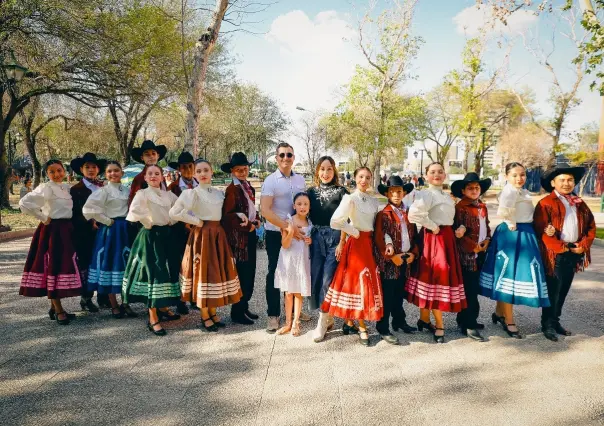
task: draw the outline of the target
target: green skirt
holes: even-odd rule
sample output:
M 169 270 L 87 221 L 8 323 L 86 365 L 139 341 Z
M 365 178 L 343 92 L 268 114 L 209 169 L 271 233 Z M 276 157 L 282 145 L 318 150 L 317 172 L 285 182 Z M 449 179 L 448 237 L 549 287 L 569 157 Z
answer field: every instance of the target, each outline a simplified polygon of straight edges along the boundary
M 122 295 L 123 303 L 134 303 L 138 302 L 145 303 L 148 308 L 161 308 L 175 305 L 180 299 L 179 271 L 181 259 L 171 243 L 171 230 L 169 226 L 154 226 L 149 230 L 141 227 L 132 246 L 124 275 L 122 286 Z

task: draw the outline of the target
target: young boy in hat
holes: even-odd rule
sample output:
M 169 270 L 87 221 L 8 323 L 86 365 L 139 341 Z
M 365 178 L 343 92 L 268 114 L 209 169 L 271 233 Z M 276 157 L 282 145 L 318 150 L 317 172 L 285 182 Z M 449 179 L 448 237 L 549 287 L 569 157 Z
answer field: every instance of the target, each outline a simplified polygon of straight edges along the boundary
M 455 205 L 454 229 L 456 229 L 457 244 L 462 272 L 464 289 L 467 303 L 467 307 L 457 314 L 457 322 L 463 333 L 470 338 L 479 341 L 485 341 L 479 331 L 485 326 L 477 322 L 480 310 L 478 299 L 480 270 L 484 262 L 491 235 L 487 208 L 480 198 L 491 186 L 491 179 L 480 179 L 476 173 L 469 173 L 461 180 L 455 181 L 451 186 L 451 193 L 456 197 L 462 199 Z
M 167 148 L 163 145 L 156 145 L 152 140 L 145 140 L 140 147 L 132 149 L 131 158 L 138 162 L 146 165 L 141 172 L 133 179 L 130 189 L 130 193 L 128 203 L 129 207 L 136 193 L 140 189 L 147 188 L 147 184 L 144 179 L 147 167 L 151 165 L 155 165 L 166 156 Z M 161 189 L 167 190 L 164 180 L 161 183 Z
M 405 283 L 409 275 L 411 265 L 419 253 L 416 242 L 417 226 L 409 222 L 403 202 L 403 198 L 414 189 L 413 184 L 404 184 L 401 177 L 392 175 L 386 183 L 378 185 L 378 191 L 388 198 L 388 205 L 376 215 L 374 238 L 375 243 L 374 250 L 375 257 L 380 273 L 383 297 L 384 315 L 376 324 L 376 328 L 382 339 L 391 344 L 399 344 L 398 340 L 390 331 L 389 325 L 390 317 L 392 317 L 392 327 L 396 332 L 399 328 L 406 333 L 412 333 L 417 329 L 407 324 L 403 304 Z
M 93 292 L 87 292 L 87 283 L 88 269 L 92 260 L 92 257 L 97 228 L 96 224 L 94 220 L 89 221 L 83 216 L 82 209 L 88 198 L 93 192 L 103 187 L 103 182 L 98 179 L 99 174 L 103 171 L 106 164 L 105 160 L 97 159 L 96 155 L 88 152 L 81 157 L 77 157 L 71 161 L 70 166 L 75 173 L 82 176 L 82 180 L 77 184 L 71 187 L 70 191 L 73 201 L 73 205 L 72 222 L 74 226 L 74 243 L 77 256 L 77 262 L 82 284 L 82 293 L 80 303 L 83 310 L 87 310 L 91 312 L 98 312 L 98 308 L 92 301 Z M 109 298 L 97 296 L 97 302 L 102 306 L 109 306 Z
M 194 177 L 194 168 L 195 168 L 193 156 L 187 152 L 182 152 L 179 156 L 177 162 L 170 162 L 169 166 L 174 169 L 179 171 L 180 177 L 172 182 L 167 189 L 175 194 L 179 197 L 183 190 L 188 189 L 193 189 L 198 186 L 198 183 Z
M 169 166 L 179 172 L 180 177 L 169 185 L 167 189 L 179 197 L 185 189 L 193 189 L 199 185 L 193 176 L 195 167 L 193 156 L 187 152 L 182 152 L 179 156 L 177 162 L 170 162 Z M 178 222 L 172 226 L 172 234 L 177 240 L 175 247 L 181 255 L 180 258 L 184 257 L 185 249 L 189 235 L 189 231 L 191 226 L 183 222 Z M 177 309 L 180 314 L 187 314 L 189 311 L 185 303 L 181 301 L 177 305 Z M 195 303 L 191 302 L 191 309 L 198 309 Z
M 241 152 L 236 152 L 231 157 L 230 161 L 221 165 L 221 170 L 232 175 L 233 180 L 226 190 L 221 223 L 226 232 L 228 241 L 236 261 L 236 267 L 242 290 L 242 297 L 239 302 L 232 305 L 231 310 L 231 315 L 233 322 L 246 325 L 255 324 L 252 320 L 256 320 L 259 316 L 249 311 L 249 301 L 253 293 L 256 269 L 256 243 L 257 239 L 255 230 L 259 225 L 258 217 L 255 205 L 255 190 L 247 180 L 249 173 L 249 166 L 254 163 L 248 162 L 246 155 Z
M 572 192 L 585 173 L 584 167 L 572 167 L 562 165 L 546 170 L 541 179 L 541 185 L 550 194 L 538 202 L 534 212 L 534 226 L 540 245 L 545 270 L 550 306 L 542 309 L 542 330 L 546 338 L 552 341 L 558 341 L 557 334 L 568 336 L 573 334 L 559 323 L 563 306 L 576 272 L 584 270 L 589 264 L 591 260 L 590 250 L 596 234 L 596 226 L 593 214 L 584 201 Z M 546 232 L 546 228 L 551 224 L 555 229 L 555 233 L 550 237 Z

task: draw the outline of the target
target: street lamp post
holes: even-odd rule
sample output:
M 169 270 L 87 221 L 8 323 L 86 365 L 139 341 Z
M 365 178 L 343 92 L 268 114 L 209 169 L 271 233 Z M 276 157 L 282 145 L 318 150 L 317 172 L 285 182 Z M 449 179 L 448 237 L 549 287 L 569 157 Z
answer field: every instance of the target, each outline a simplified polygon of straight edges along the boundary
M 419 151 L 421 152 L 420 163 L 420 177 L 423 177 L 423 156 L 425 149 L 420 149 Z M 413 152 L 416 159 L 417 159 L 418 155 L 418 151 L 417 150 Z

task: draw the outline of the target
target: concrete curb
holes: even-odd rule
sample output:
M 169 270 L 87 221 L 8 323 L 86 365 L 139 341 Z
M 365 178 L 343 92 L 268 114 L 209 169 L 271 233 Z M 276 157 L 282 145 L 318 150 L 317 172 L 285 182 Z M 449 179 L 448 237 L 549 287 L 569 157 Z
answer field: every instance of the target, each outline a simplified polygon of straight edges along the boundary
M 29 228 L 27 229 L 19 230 L 0 233 L 0 242 L 4 242 L 33 236 L 37 228 Z

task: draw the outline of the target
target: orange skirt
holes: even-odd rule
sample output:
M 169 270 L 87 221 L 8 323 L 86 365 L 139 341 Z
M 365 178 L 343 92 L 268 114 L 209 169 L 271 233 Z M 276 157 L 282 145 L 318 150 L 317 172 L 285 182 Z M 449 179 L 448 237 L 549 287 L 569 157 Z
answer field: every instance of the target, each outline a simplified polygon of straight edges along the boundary
M 204 226 L 196 227 L 190 232 L 181 266 L 180 282 L 183 301 L 195 302 L 199 308 L 215 308 L 236 303 L 240 300 L 242 294 L 235 264 L 235 260 L 228 244 L 225 232 L 218 221 L 204 221 Z
M 383 299 L 380 279 L 377 266 L 373 256 L 373 232 L 360 232 L 359 239 L 349 237 L 345 245 L 342 256 L 320 310 L 333 316 L 345 319 L 359 319 L 373 321 L 379 321 L 383 315 Z

